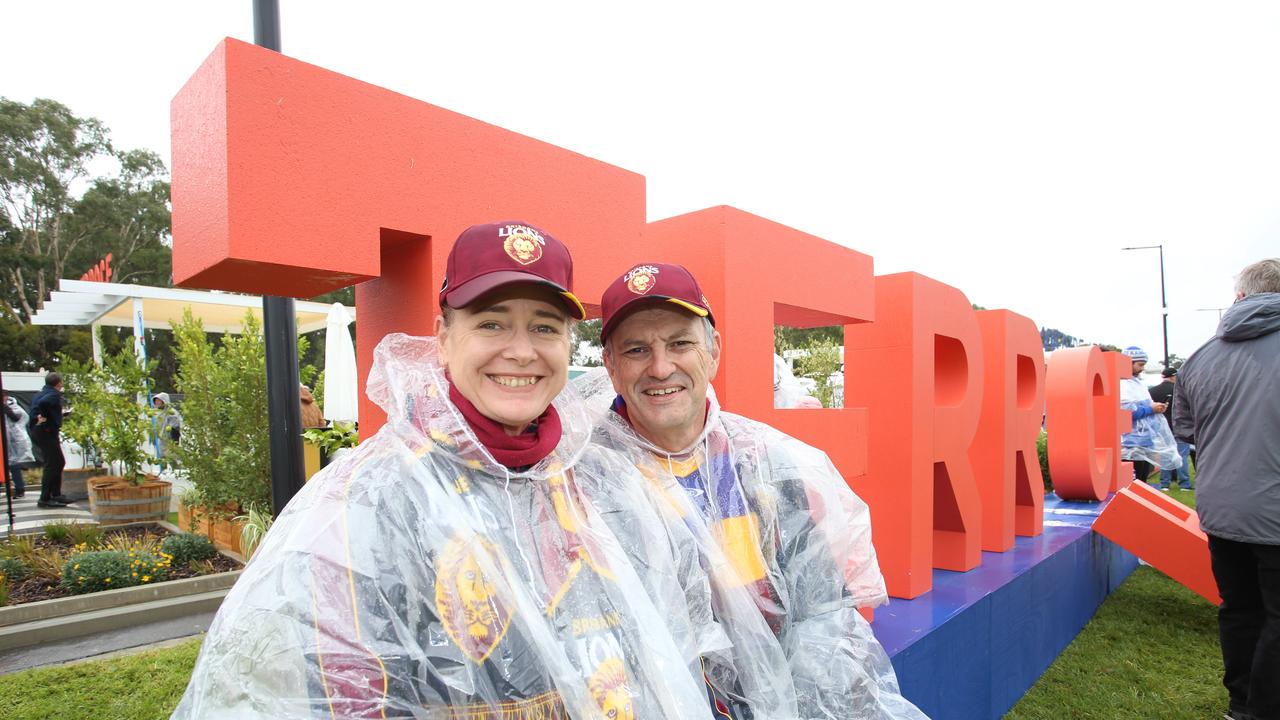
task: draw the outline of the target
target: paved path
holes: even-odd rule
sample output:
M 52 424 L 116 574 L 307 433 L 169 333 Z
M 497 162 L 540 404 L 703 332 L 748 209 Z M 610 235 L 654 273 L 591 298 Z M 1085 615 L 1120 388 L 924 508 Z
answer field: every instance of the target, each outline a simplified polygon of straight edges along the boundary
M 139 625 L 123 629 L 103 632 L 82 637 L 0 652 L 0 675 L 48 665 L 94 659 L 132 649 L 139 651 L 176 639 L 191 637 L 207 631 L 216 613 L 208 612 Z
M 37 487 L 33 493 L 30 488 L 23 498 L 13 498 L 14 523 L 12 529 L 15 534 L 39 534 L 46 523 L 58 521 L 70 523 L 92 523 L 93 519 L 89 509 L 88 499 L 76 502 L 64 508 L 37 508 L 39 492 Z M 10 528 L 4 496 L 0 491 L 0 534 L 7 536 Z

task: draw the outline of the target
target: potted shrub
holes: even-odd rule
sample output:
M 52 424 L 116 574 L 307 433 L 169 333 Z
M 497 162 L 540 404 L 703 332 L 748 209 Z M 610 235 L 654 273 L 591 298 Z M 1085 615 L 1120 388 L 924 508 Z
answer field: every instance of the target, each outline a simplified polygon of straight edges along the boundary
M 356 447 L 359 441 L 359 435 L 355 423 L 349 423 L 334 421 L 330 426 L 319 428 L 310 428 L 303 431 L 303 436 L 306 441 L 318 447 L 321 453 L 321 466 L 326 465 L 348 449 Z
M 65 417 L 62 429 L 62 437 L 79 447 L 82 464 L 81 468 L 66 468 L 63 472 L 62 494 L 77 500 L 85 500 L 88 496 L 88 479 L 105 474 L 101 453 L 103 425 L 96 409 L 103 390 L 97 381 L 94 362 L 81 363 L 64 354 L 59 356 L 59 365 L 64 378 L 64 391 L 68 407 L 73 411 Z
M 128 346 L 106 357 L 101 365 L 90 369 L 82 402 L 87 401 L 85 410 L 100 424 L 98 449 L 112 474 L 102 475 L 89 480 L 90 510 L 100 525 L 164 520 L 168 513 L 171 483 L 143 473 L 142 469 L 147 457 L 144 449 L 155 411 L 145 404 L 149 367 L 141 364 Z
M 175 353 L 178 365 L 177 387 L 183 394 L 184 429 L 174 453 L 195 491 L 185 498 L 200 503 L 181 511 L 192 525 L 191 530 L 206 533 L 218 546 L 239 553 L 242 522 L 235 519 L 250 507 L 270 507 L 270 461 L 267 428 L 268 418 L 265 379 L 265 352 L 258 319 L 246 311 L 242 335 L 225 334 L 216 348 L 200 322 L 186 312 L 182 322 L 174 325 Z

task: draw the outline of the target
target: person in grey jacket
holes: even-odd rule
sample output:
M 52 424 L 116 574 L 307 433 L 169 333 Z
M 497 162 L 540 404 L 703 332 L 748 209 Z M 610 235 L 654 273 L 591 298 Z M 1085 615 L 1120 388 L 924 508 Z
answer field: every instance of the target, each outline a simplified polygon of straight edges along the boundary
M 1179 372 L 1175 405 L 1175 437 L 1198 447 L 1196 497 L 1201 527 L 1208 536 L 1212 567 L 1222 601 L 1218 616 L 1224 667 L 1224 683 L 1231 697 L 1228 718 L 1280 719 L 1280 399 L 1280 259 L 1267 259 L 1244 268 L 1236 283 L 1237 301 L 1224 315 L 1215 336 L 1190 356 Z

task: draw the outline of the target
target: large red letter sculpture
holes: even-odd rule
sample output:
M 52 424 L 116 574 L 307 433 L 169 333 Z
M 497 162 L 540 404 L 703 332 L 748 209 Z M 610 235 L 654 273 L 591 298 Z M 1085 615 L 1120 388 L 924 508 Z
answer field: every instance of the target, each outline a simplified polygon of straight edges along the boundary
M 431 334 L 446 253 L 455 237 L 471 223 L 514 218 L 536 219 L 577 250 L 578 275 L 602 277 L 625 262 L 607 248 L 637 248 L 645 218 L 643 177 L 605 163 L 229 38 L 220 45 L 176 96 L 172 106 L 174 279 L 178 285 L 305 297 L 356 284 L 360 317 L 357 344 L 359 378 L 367 377 L 375 344 L 388 332 Z M 361 431 L 366 436 L 381 426 L 381 410 L 362 396 Z
M 825 450 L 872 509 L 877 548 L 891 594 L 912 598 L 930 589 L 932 567 L 966 571 L 980 563 L 980 548 L 1007 549 L 1012 533 L 1038 533 L 1040 500 L 1033 441 L 1040 408 L 1038 338 L 1030 322 L 1011 313 L 983 314 L 982 327 L 962 292 L 917 274 L 873 277 L 870 257 L 741 211 L 720 207 L 645 225 L 644 179 L 634 173 L 234 40 L 225 40 L 172 102 L 174 279 L 180 285 L 303 297 L 357 284 L 359 378 L 367 377 L 375 344 L 388 332 L 430 333 L 448 245 L 463 228 L 476 222 L 522 217 L 546 226 L 574 249 L 579 296 L 596 299 L 616 274 L 645 259 L 681 262 L 697 274 L 712 303 L 727 345 L 715 387 L 726 407 L 760 419 Z M 1082 497 L 1101 497 L 1111 480 L 1117 447 L 1098 434 L 1115 422 L 1113 379 L 1096 349 L 1073 367 L 1062 354 L 1058 399 L 1050 366 L 1050 417 L 1056 477 Z M 774 410 L 770 387 L 773 324 L 801 327 L 846 326 L 846 407 L 838 410 Z M 367 436 L 382 424 L 381 412 L 366 399 L 361 406 L 361 432 Z M 993 383 L 982 428 L 984 370 Z M 970 456 L 983 474 L 982 501 Z M 983 501 L 991 508 L 988 529 L 983 532 Z M 1064 413 L 1055 426 L 1054 407 Z
M 1113 464 L 1118 461 L 1118 451 L 1107 433 L 1114 432 L 1116 412 L 1114 395 L 1117 382 L 1101 351 L 1095 346 L 1056 350 L 1050 357 L 1046 374 L 1046 399 L 1049 466 L 1056 494 L 1065 499 L 1099 501 L 1107 496 L 1114 475 Z
M 1013 547 L 1015 535 L 1034 536 L 1043 531 L 1044 489 L 1036 445 L 1043 420 L 1044 408 L 1044 356 L 1037 326 L 1030 319 L 1005 310 L 977 311 L 977 318 L 982 334 L 985 364 L 983 408 L 977 434 L 970 453 L 982 501 L 982 550 L 1002 552 Z
M 873 508 L 893 507 L 894 513 L 873 513 L 873 530 L 890 594 L 915 598 L 932 587 L 932 567 L 962 571 L 976 567 L 980 561 L 981 510 L 969 452 L 981 412 L 983 359 L 981 335 L 970 303 L 960 291 L 914 272 L 876 277 L 876 321 L 845 328 L 845 402 L 869 408 L 870 436 L 867 478 L 854 486 Z

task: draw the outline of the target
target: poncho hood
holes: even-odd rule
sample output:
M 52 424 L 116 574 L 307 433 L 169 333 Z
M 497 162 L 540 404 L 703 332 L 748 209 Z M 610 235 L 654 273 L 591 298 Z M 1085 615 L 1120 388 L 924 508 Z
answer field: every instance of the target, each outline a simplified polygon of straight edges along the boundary
M 1250 340 L 1280 330 L 1280 293 L 1258 293 L 1246 297 L 1238 301 L 1225 312 L 1219 326 L 1217 336 L 1229 342 L 1238 342 Z
M 436 338 L 393 333 L 387 336 L 376 347 L 367 385 L 368 396 L 386 412 L 388 424 L 397 432 L 427 438 L 438 445 L 438 451 L 455 456 L 475 469 L 493 476 L 515 480 L 546 477 L 550 472 L 570 469 L 581 459 L 590 438 L 591 422 L 579 392 L 569 385 L 559 394 L 553 404 L 560 417 L 562 433 L 555 450 L 547 458 L 520 472 L 513 472 L 498 462 L 478 439 L 459 410 L 449 399 L 449 381 L 439 358 Z

